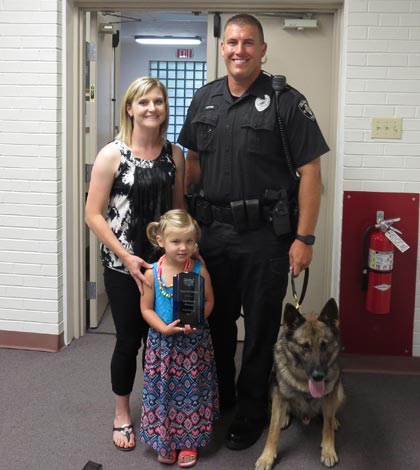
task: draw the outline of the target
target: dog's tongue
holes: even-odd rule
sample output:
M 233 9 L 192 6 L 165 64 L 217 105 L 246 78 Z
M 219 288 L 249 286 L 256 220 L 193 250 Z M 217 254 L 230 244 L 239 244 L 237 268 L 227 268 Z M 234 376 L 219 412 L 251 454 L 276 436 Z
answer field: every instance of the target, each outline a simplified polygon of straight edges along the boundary
M 308 385 L 309 391 L 312 397 L 315 398 L 322 398 L 325 392 L 325 384 L 324 380 L 320 381 L 309 380 Z

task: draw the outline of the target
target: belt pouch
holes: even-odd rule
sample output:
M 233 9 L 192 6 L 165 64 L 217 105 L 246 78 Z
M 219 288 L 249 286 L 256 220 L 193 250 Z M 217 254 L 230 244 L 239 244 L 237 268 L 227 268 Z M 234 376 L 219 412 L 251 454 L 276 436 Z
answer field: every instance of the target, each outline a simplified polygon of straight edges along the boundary
M 196 208 L 197 194 L 193 193 L 189 193 L 185 195 L 185 201 L 187 209 L 188 212 L 194 217 L 196 217 Z
M 197 198 L 195 202 L 195 217 L 199 223 L 201 223 L 205 225 L 209 225 L 212 223 L 213 219 L 210 203 L 205 199 L 201 197 L 197 197 Z
M 260 225 L 261 221 L 259 200 L 257 199 L 253 199 L 249 200 L 245 200 L 245 204 L 247 216 L 248 226 L 249 230 L 253 230 L 257 229 Z
M 237 232 L 244 232 L 247 228 L 247 220 L 245 206 L 243 199 L 238 201 L 232 201 L 230 204 L 232 212 L 233 224 L 234 227 Z
M 291 233 L 291 223 L 289 211 L 289 205 L 287 197 L 287 192 L 283 189 L 280 200 L 278 201 L 273 209 L 272 216 L 272 221 L 274 233 L 277 235 L 283 235 Z

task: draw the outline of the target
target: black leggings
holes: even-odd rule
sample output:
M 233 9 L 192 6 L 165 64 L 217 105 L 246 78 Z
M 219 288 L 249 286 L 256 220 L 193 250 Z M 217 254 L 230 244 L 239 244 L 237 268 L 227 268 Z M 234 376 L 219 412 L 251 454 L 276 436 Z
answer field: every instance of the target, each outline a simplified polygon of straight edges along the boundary
M 130 394 L 133 388 L 137 366 L 137 356 L 143 340 L 143 346 L 145 346 L 148 332 L 148 325 L 141 314 L 140 307 L 140 294 L 136 283 L 131 276 L 111 269 L 105 268 L 104 273 L 105 286 L 110 304 L 112 315 L 116 330 L 116 342 L 111 361 L 111 377 L 112 389 L 114 393 L 120 396 L 124 396 Z

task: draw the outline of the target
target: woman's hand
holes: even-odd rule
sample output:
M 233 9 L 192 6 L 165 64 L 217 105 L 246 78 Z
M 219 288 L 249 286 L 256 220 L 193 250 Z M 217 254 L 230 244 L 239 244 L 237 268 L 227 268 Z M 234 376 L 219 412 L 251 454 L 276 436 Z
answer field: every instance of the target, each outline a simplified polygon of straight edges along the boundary
M 141 258 L 137 256 L 133 255 L 127 253 L 127 255 L 123 261 L 130 274 L 134 279 L 139 289 L 141 295 L 145 294 L 143 288 L 143 283 L 150 287 L 152 287 L 150 283 L 143 274 L 142 269 L 151 269 L 153 266 Z
M 205 266 L 205 262 L 203 258 L 199 252 L 199 247 L 197 243 L 195 245 L 195 250 L 192 256 L 191 257 L 198 260 L 202 263 L 203 266 Z

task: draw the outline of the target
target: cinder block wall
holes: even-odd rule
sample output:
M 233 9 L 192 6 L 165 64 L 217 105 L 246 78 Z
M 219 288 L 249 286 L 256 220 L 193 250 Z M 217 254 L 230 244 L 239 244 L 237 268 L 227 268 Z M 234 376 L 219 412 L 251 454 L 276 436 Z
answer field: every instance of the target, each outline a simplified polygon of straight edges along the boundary
M 62 1 L 24 0 L 1 0 L 0 5 L 0 256 L 0 345 L 30 341 L 34 348 L 56 349 L 60 343 L 63 330 L 63 236 L 62 107 L 63 86 L 62 65 Z M 42 334 L 38 339 L 30 333 Z
M 350 0 L 345 3 L 345 15 L 347 40 L 345 41 L 346 81 L 344 116 L 344 132 L 343 183 L 344 190 L 365 191 L 420 193 L 420 0 Z M 373 117 L 402 117 L 402 138 L 398 140 L 371 139 L 371 121 Z M 413 334 L 413 355 L 420 356 L 420 301 L 419 262 L 417 272 L 415 322 Z

